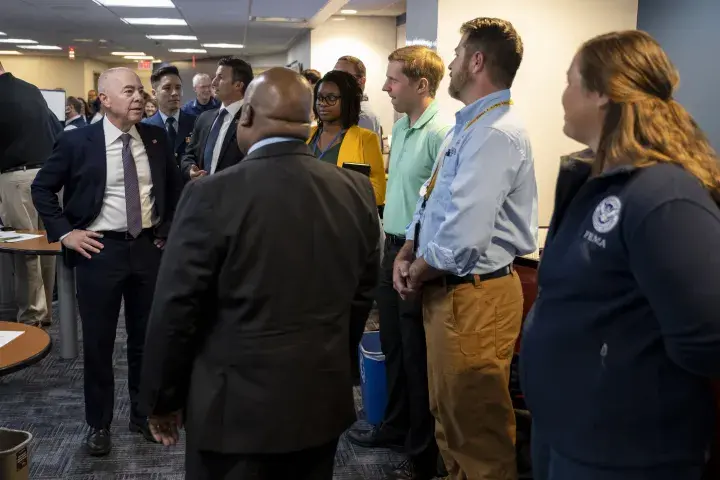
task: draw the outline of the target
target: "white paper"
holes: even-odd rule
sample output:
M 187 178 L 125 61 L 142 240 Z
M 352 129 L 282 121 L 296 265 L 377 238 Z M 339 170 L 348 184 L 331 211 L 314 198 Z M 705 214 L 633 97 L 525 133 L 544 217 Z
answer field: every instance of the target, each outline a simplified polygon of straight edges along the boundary
M 42 235 L 34 234 L 28 234 L 18 233 L 14 231 L 0 231 L 0 243 L 11 243 L 42 237 Z
M 24 333 L 23 331 L 0 331 L 0 348 L 1 348 L 9 343 Z

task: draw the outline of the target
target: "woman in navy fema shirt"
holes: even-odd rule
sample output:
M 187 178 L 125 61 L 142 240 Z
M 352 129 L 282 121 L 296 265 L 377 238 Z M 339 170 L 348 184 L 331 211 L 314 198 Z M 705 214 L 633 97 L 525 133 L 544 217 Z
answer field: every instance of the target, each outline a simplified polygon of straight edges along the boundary
M 563 96 L 566 135 L 588 146 L 594 155 L 592 162 L 571 161 L 562 166 L 558 182 L 555 208 L 538 275 L 539 294 L 523 335 L 521 358 L 522 386 L 533 417 L 533 467 L 535 480 L 700 480 L 712 436 L 714 412 L 710 378 L 720 376 L 720 212 L 714 198 L 720 198 L 720 172 L 714 151 L 687 111 L 672 98 L 679 76 L 657 41 L 642 31 L 625 31 L 599 36 L 582 45 L 568 72 L 568 84 Z

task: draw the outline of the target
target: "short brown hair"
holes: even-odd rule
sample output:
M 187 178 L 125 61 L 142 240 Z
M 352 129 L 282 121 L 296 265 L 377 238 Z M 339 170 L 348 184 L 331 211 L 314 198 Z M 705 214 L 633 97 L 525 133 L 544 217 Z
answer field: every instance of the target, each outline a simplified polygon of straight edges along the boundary
M 444 75 L 445 65 L 441 58 L 436 52 L 429 48 L 418 45 L 401 47 L 388 56 L 389 61 L 395 61 L 403 63 L 402 73 L 415 82 L 423 78 L 427 79 L 430 96 L 434 98 L 440 83 Z
M 511 87 L 523 57 L 523 45 L 520 37 L 510 22 L 496 18 L 480 17 L 462 24 L 461 33 L 467 36 L 466 46 L 472 46 L 477 51 L 481 51 L 485 57 L 491 81 L 498 86 L 507 88 Z
M 716 154 L 703 132 L 689 113 L 672 96 L 680 80 L 678 72 L 658 42 L 646 32 L 631 30 L 600 35 L 585 42 L 578 52 L 579 70 L 586 90 L 607 96 L 609 103 L 593 170 L 596 174 L 608 167 L 628 162 L 639 168 L 661 163 L 677 164 L 696 177 L 713 195 L 716 200 L 720 200 L 720 168 Z
M 357 71 L 357 75 L 360 77 L 366 77 L 366 68 L 363 62 L 359 58 L 352 56 L 347 55 L 339 58 L 337 61 L 344 61 L 350 63 L 354 65 Z

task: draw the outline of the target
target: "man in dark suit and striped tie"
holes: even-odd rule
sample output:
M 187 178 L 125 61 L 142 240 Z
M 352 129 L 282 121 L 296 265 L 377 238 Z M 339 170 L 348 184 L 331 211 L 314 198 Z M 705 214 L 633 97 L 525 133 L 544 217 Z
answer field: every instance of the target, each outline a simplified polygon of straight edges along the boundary
M 127 334 L 128 382 L 130 397 L 130 430 L 141 434 L 149 441 L 154 441 L 147 424 L 147 414 L 139 406 L 137 397 L 147 321 L 152 301 L 161 255 L 182 185 L 177 166 L 164 129 L 140 123 L 143 110 L 143 87 L 137 75 L 128 68 L 116 68 L 104 72 L 99 79 L 99 95 L 105 115 L 103 120 L 87 127 L 66 132 L 59 139 L 52 154 L 38 173 L 32 185 L 33 201 L 46 227 L 49 242 L 62 241 L 66 259 L 76 268 L 77 295 L 83 330 L 85 409 L 90 430 L 84 444 L 90 455 L 106 455 L 111 449 L 110 429 L 114 402 L 113 351 L 120 307 L 124 299 Z M 64 188 L 64 207 L 59 206 L 57 192 Z
M 239 118 L 246 88 L 253 79 L 252 67 L 246 61 L 233 57 L 227 57 L 220 60 L 213 83 L 217 98 L 223 103 L 219 109 L 209 110 L 198 117 L 189 143 L 181 163 L 182 176 L 187 181 L 215 173 L 238 163 L 243 157 L 236 141 L 237 118 Z

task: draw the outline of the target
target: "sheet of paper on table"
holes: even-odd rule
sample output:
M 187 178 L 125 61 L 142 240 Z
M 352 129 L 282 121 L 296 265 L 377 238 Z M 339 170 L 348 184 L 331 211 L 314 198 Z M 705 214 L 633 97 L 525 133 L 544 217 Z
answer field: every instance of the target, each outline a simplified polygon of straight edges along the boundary
M 9 343 L 24 333 L 23 331 L 0 331 L 0 348 L 1 348 Z
M 34 234 L 28 234 L 18 233 L 14 231 L 0 231 L 0 243 L 11 243 L 42 237 L 42 235 Z

